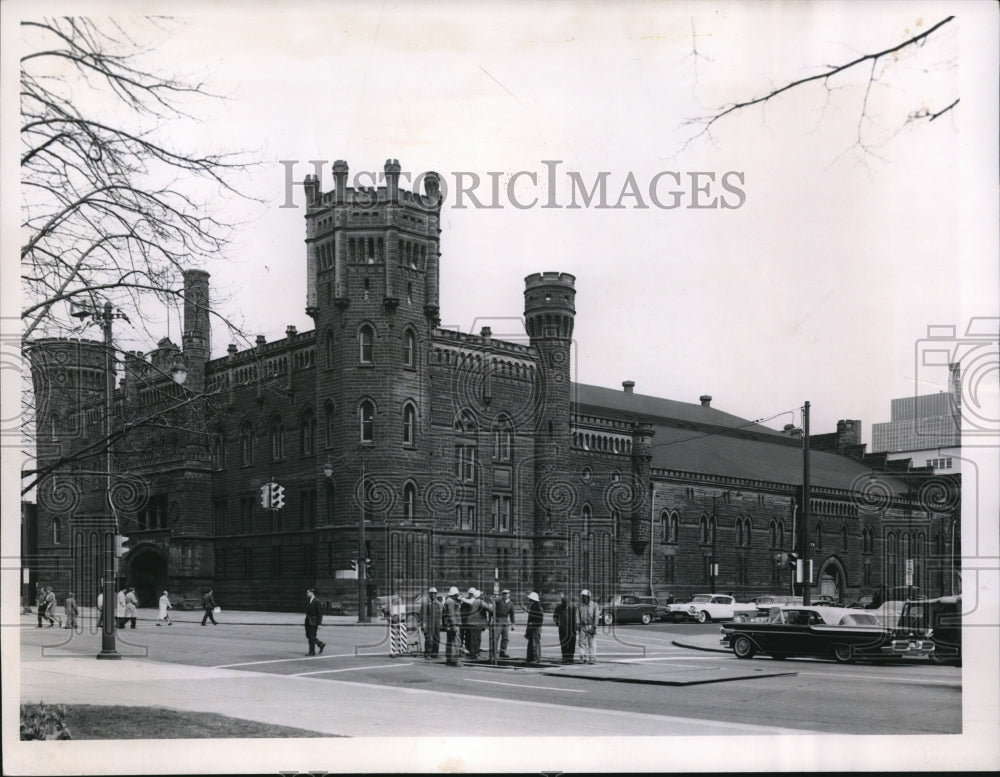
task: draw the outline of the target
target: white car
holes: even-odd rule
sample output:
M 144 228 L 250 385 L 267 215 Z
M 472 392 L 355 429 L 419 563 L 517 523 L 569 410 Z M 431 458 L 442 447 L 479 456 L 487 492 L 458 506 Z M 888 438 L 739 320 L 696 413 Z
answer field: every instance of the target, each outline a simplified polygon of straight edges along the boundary
M 732 596 L 721 594 L 697 594 L 688 602 L 669 605 L 669 616 L 671 620 L 693 619 L 703 623 L 714 620 L 733 620 L 738 616 L 753 617 L 757 615 L 757 606 L 752 603 L 737 603 Z

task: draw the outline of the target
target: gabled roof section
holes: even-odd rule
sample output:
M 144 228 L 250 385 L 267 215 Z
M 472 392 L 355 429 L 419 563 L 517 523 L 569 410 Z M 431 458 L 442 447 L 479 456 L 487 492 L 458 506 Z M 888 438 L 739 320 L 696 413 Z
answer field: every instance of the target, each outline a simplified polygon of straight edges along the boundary
M 575 384 L 578 414 L 651 423 L 654 428 L 652 468 L 667 469 L 797 485 L 803 481 L 803 461 L 801 440 L 716 409 L 698 404 L 680 402 L 588 385 Z M 812 485 L 861 492 L 872 473 L 871 468 L 852 458 L 825 452 L 810 451 L 810 481 Z M 907 491 L 905 482 L 886 473 L 878 473 L 877 478 L 897 494 L 904 495 Z

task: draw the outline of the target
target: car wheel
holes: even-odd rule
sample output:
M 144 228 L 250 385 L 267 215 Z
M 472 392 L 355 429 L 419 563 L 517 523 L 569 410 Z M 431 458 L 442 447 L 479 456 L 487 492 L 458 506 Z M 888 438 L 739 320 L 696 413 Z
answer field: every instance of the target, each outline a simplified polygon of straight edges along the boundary
M 703 610 L 698 613 L 696 617 L 699 623 L 705 623 L 711 621 L 711 618 L 708 612 Z
M 839 645 L 834 647 L 834 658 L 839 663 L 850 663 L 854 661 L 853 651 L 850 646 L 843 645 Z
M 755 648 L 749 638 L 743 635 L 739 635 L 732 640 L 732 649 L 737 658 L 744 659 L 749 659 L 753 657 L 755 653 Z
M 614 623 L 614 615 L 610 612 L 606 612 L 603 617 L 603 621 L 605 625 L 610 626 Z
M 651 617 L 649 613 L 644 613 L 641 617 L 641 623 L 644 625 L 648 625 L 651 621 Z

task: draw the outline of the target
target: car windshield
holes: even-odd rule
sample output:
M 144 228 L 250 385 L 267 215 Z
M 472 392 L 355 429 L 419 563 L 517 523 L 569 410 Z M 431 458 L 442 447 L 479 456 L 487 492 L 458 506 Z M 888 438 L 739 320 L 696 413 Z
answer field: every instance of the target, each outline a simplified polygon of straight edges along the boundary
M 692 598 L 692 603 L 711 603 L 712 599 L 712 595 L 697 595 Z

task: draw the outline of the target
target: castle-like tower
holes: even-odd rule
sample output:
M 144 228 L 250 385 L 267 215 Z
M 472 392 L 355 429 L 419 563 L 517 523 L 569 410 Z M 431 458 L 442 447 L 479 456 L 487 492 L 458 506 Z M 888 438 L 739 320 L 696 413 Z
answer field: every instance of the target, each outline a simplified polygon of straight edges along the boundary
M 319 514 L 351 532 L 357 530 L 359 511 L 383 524 L 389 517 L 407 522 L 424 519 L 415 502 L 415 487 L 407 489 L 402 476 L 426 473 L 431 401 L 427 359 L 433 331 L 439 320 L 439 178 L 434 172 L 424 175 L 424 195 L 399 188 L 400 164 L 392 158 L 384 165 L 385 185 L 377 188 L 349 188 L 347 162 L 334 162 L 334 190 L 323 193 L 315 176 L 305 178 L 306 210 L 307 311 L 316 323 L 315 393 L 319 435 L 329 465 L 316 475 Z M 370 542 L 373 569 L 386 573 L 388 551 L 384 543 Z
M 536 582 L 544 599 L 553 599 L 568 586 L 568 549 L 569 526 L 574 509 L 578 509 L 575 479 L 569 465 L 572 405 L 571 356 L 575 309 L 575 277 L 567 273 L 545 272 L 526 276 L 524 293 L 525 325 L 532 347 L 537 350 L 538 368 L 535 385 L 534 450 L 536 495 L 533 533 Z

